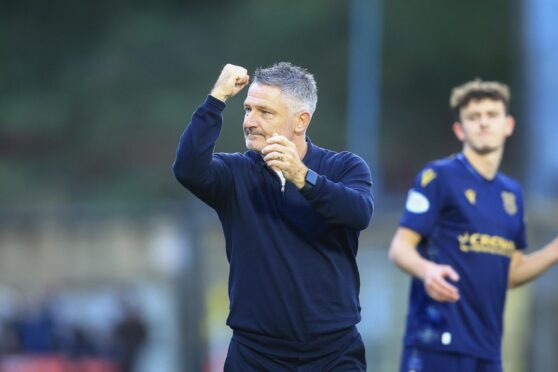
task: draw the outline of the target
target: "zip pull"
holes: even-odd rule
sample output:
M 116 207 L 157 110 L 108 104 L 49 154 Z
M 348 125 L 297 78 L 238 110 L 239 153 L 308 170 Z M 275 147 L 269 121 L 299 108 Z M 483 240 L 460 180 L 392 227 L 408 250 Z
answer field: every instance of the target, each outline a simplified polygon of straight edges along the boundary
M 281 170 L 274 170 L 278 176 L 280 180 L 281 186 L 281 191 L 284 195 L 286 180 Z

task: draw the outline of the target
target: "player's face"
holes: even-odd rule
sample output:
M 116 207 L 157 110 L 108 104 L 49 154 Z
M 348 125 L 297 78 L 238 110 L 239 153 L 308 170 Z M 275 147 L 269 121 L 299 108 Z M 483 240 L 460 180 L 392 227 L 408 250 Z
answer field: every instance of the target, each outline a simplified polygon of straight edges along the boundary
M 294 116 L 289 108 L 289 99 L 284 96 L 279 88 L 255 83 L 249 88 L 244 105 L 245 114 L 243 124 L 243 130 L 245 139 L 246 147 L 251 150 L 259 152 L 267 145 L 266 140 L 275 133 L 282 135 L 291 140 L 294 138 Z
M 460 115 L 460 122 L 454 124 L 454 132 L 459 139 L 464 142 L 464 146 L 480 154 L 487 154 L 496 151 L 502 150 L 506 139 L 513 133 L 514 121 L 512 117 L 507 115 L 504 103 L 501 101 L 489 99 L 471 100 L 468 105 L 461 108 Z

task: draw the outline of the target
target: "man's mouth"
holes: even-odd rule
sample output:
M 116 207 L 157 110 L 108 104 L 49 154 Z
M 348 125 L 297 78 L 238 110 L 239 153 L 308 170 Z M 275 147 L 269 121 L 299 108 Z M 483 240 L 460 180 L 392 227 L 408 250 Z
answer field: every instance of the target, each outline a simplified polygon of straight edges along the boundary
M 249 137 L 250 136 L 261 136 L 266 137 L 263 134 L 255 132 L 247 131 L 245 131 L 245 136 Z

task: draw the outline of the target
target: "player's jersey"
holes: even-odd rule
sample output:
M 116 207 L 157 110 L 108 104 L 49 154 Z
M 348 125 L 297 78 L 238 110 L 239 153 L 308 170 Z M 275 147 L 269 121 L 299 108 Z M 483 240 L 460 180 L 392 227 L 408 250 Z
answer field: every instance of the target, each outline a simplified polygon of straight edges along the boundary
M 452 157 L 430 163 L 418 174 L 413 187 L 409 192 L 404 213 L 399 224 L 413 230 L 423 237 L 418 249 L 421 255 L 434 262 L 452 266 L 461 278 L 456 284 L 460 293 L 460 300 L 455 303 L 441 303 L 430 298 L 425 291 L 423 282 L 413 277 L 405 337 L 406 345 L 451 352 L 457 352 L 487 359 L 500 359 L 503 313 L 507 287 L 510 258 L 514 251 L 526 248 L 526 238 L 522 191 L 517 182 L 500 173 L 491 181 L 483 178 L 461 153 Z

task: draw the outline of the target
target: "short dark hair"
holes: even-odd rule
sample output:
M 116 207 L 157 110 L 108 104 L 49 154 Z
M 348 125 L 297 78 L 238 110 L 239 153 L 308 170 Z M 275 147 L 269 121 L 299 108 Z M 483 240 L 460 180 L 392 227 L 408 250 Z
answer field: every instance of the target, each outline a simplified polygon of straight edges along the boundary
M 479 78 L 475 79 L 453 88 L 450 98 L 450 107 L 456 121 L 460 121 L 460 110 L 472 101 L 476 101 L 484 99 L 489 99 L 503 102 L 506 110 L 506 115 L 509 111 L 509 103 L 511 97 L 509 87 L 505 84 L 495 81 L 484 81 Z

